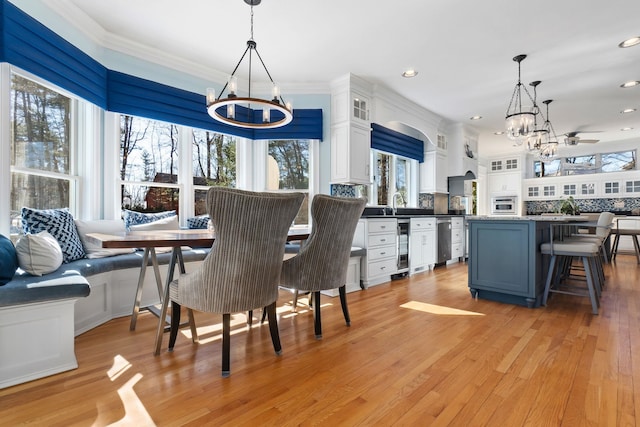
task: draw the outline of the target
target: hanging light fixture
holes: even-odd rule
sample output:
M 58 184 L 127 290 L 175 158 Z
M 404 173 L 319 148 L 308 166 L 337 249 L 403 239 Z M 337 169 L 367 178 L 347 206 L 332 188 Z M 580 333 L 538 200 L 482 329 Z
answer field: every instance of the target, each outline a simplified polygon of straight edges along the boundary
M 546 142 L 543 142 L 541 146 L 539 156 L 538 156 L 541 161 L 546 162 L 551 160 L 555 158 L 557 154 L 558 140 L 554 129 L 550 121 L 549 116 L 549 104 L 554 100 L 546 100 L 542 102 L 546 105 L 546 119 L 543 128 L 547 130 Z
M 262 0 L 244 0 L 245 3 L 251 6 L 251 35 L 245 50 L 219 95 L 216 97 L 214 88 L 207 88 L 206 97 L 207 113 L 214 119 L 220 122 L 237 127 L 260 129 L 281 127 L 291 122 L 293 118 L 291 103 L 285 103 L 280 94 L 280 89 L 273 80 L 257 49 L 257 44 L 253 38 L 253 7 L 260 4 Z M 252 97 L 251 89 L 252 73 L 252 61 L 254 51 L 273 86 L 271 100 Z M 234 75 L 245 58 L 248 52 L 248 94 L 245 98 L 238 96 L 237 77 Z M 222 97 L 227 90 L 226 98 Z
M 542 81 L 535 81 L 530 83 L 534 90 L 533 105 L 532 111 L 534 114 L 534 129 L 531 135 L 527 139 L 527 149 L 531 152 L 539 152 L 544 142 L 548 141 L 549 130 L 544 127 L 539 128 L 537 122 L 537 118 L 539 114 L 543 120 L 545 118 L 540 111 L 537 102 L 537 87 Z M 546 124 L 546 120 L 544 123 Z
M 505 121 L 507 136 L 513 140 L 520 140 L 530 137 L 534 129 L 535 113 L 531 111 L 522 111 L 522 93 L 523 86 L 521 82 L 521 69 L 520 64 L 527 56 L 523 54 L 513 58 L 513 61 L 518 62 L 518 80 L 513 92 L 506 114 Z M 525 86 L 524 90 L 533 105 L 533 100 Z

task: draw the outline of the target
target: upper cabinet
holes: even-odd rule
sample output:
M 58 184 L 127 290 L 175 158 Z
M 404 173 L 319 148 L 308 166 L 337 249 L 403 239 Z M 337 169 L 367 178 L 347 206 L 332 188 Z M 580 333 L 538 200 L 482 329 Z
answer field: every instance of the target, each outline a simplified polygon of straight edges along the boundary
M 448 176 L 463 176 L 470 172 L 477 178 L 478 172 L 478 133 L 472 129 L 460 123 L 449 126 L 448 133 Z
M 448 193 L 448 163 L 446 153 L 438 150 L 425 153 L 424 162 L 420 164 L 420 168 L 419 172 L 420 178 L 420 182 L 419 191 L 423 193 Z
M 332 82 L 331 135 L 331 183 L 352 184 L 370 184 L 371 157 L 370 153 L 371 111 L 371 88 L 369 83 L 358 77 L 350 74 L 341 79 Z

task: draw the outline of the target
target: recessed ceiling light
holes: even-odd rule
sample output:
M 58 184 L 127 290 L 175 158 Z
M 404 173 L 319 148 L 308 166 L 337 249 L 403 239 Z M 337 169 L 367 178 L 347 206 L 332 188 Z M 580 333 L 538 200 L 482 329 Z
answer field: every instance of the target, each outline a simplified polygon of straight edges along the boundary
M 414 69 L 406 69 L 402 74 L 402 76 L 406 78 L 410 78 L 415 77 L 418 73 L 418 71 Z
M 640 81 L 636 81 L 638 80 L 634 81 L 629 81 L 624 83 L 620 85 L 620 87 L 625 88 L 633 87 L 639 85 L 640 83 Z
M 640 36 L 636 36 L 623 41 L 618 46 L 621 48 L 625 48 L 634 46 L 640 44 Z
M 497 131 L 493 133 L 496 135 L 503 135 L 504 133 L 504 131 Z
M 628 108 L 623 110 L 622 109 L 621 114 L 631 113 L 636 111 L 636 108 Z
M 482 119 L 482 116 L 476 115 L 471 117 L 470 116 L 470 120 L 478 120 Z
M 621 131 L 628 131 L 634 129 L 631 127 L 624 127 L 626 128 L 622 128 Z

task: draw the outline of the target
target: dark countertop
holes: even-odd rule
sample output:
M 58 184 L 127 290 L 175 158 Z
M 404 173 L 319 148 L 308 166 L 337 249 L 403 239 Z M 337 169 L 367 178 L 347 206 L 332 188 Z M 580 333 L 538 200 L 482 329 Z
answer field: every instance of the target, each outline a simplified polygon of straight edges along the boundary
M 445 214 L 435 214 L 433 209 L 413 208 L 398 208 L 394 216 L 392 208 L 381 206 L 375 206 L 373 207 L 365 207 L 362 216 L 364 218 L 380 217 L 403 218 L 407 218 L 425 216 L 433 216 L 437 217 L 448 216 L 465 216 L 464 211 L 458 210 L 450 210 Z

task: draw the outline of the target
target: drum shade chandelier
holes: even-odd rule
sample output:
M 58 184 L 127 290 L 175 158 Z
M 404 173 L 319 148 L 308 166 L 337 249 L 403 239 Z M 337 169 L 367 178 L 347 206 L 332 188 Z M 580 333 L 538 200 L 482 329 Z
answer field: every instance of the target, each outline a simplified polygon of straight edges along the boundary
M 521 63 L 527 56 L 522 54 L 514 57 L 513 60 L 518 63 L 518 80 L 513 92 L 506 114 L 505 121 L 506 131 L 507 137 L 513 140 L 520 140 L 531 136 L 535 128 L 535 120 L 536 112 L 531 110 L 527 111 L 523 111 L 522 106 L 522 91 L 523 89 L 533 106 L 534 102 L 528 91 L 521 83 Z
M 280 94 L 280 89 L 273 80 L 257 49 L 257 45 L 253 37 L 253 7 L 260 4 L 262 0 L 244 0 L 245 3 L 251 6 L 251 34 L 244 52 L 217 98 L 213 88 L 207 88 L 206 95 L 206 103 L 208 114 L 214 119 L 225 124 L 242 128 L 265 129 L 281 127 L 291 122 L 293 118 L 291 103 L 285 103 Z M 252 97 L 251 87 L 252 79 L 252 62 L 254 52 L 272 84 L 272 100 Z M 238 80 L 235 74 L 245 58 L 248 52 L 248 89 L 246 97 L 238 96 L 237 89 Z M 222 97 L 226 90 L 226 97 Z

